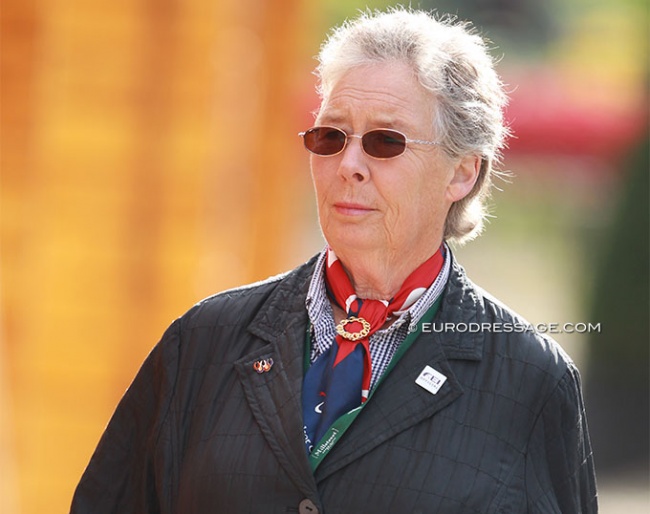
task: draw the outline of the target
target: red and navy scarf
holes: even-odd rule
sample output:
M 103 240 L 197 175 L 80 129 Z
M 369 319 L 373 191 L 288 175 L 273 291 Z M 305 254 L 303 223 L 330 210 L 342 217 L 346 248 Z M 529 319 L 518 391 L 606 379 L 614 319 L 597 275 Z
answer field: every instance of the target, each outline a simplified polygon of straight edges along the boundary
M 303 412 L 305 424 L 305 437 L 308 450 L 318 441 L 336 419 L 365 402 L 368 398 L 372 374 L 372 364 L 369 348 L 370 336 L 382 327 L 390 316 L 404 312 L 417 301 L 438 276 L 444 261 L 441 248 L 407 277 L 397 294 L 389 300 L 372 300 L 358 298 L 344 267 L 331 248 L 328 248 L 325 270 L 325 282 L 329 296 L 348 316 L 337 325 L 337 335 L 334 343 L 310 366 L 305 375 L 303 391 Z

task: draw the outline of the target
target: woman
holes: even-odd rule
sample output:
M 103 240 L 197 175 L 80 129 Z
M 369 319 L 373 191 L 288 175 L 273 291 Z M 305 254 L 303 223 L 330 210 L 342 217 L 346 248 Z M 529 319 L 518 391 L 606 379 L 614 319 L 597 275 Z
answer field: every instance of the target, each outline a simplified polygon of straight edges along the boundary
M 335 31 L 321 50 L 319 72 L 322 101 L 314 126 L 301 134 L 310 157 L 321 228 L 328 244 L 321 254 L 285 276 L 206 299 L 173 324 L 148 358 L 113 417 L 76 491 L 71 512 L 259 513 L 386 513 L 597 512 L 595 482 L 578 373 L 572 362 L 552 340 L 528 330 L 501 330 L 526 323 L 469 281 L 444 242 L 463 241 L 479 233 L 494 163 L 506 135 L 501 112 L 506 99 L 482 40 L 457 23 L 435 20 L 426 13 L 397 10 L 382 14 L 365 14 Z M 447 327 L 475 323 L 482 331 L 427 331 L 434 324 Z

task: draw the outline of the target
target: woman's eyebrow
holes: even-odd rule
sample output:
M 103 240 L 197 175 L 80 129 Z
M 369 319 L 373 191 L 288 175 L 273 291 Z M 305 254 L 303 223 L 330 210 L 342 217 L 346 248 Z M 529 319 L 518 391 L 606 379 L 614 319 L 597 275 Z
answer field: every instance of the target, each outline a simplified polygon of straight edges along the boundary
M 340 123 L 347 121 L 347 117 L 343 113 L 335 111 L 331 112 L 332 111 L 326 111 L 320 114 L 317 118 L 321 121 L 319 122 L 326 121 L 333 124 Z
M 394 128 L 407 129 L 412 128 L 409 124 L 404 122 L 397 117 L 392 115 L 381 114 L 374 117 L 368 115 L 368 128 Z M 350 118 L 339 111 L 327 112 L 327 111 L 318 116 L 319 124 L 344 124 L 349 123 Z

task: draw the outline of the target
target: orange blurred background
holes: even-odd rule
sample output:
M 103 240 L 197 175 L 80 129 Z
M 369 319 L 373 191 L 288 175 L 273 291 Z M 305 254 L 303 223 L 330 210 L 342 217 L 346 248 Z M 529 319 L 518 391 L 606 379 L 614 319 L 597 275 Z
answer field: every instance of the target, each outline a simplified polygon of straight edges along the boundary
M 95 0 L 7 0 L 2 7 L 2 189 L 1 193 L 2 283 L 0 330 L 0 511 L 8 513 L 66 512 L 75 486 L 117 402 L 166 326 L 199 299 L 222 289 L 257 280 L 298 265 L 321 247 L 307 165 L 297 132 L 311 125 L 311 113 L 316 107 L 312 60 L 327 29 L 365 3 L 337 1 L 322 5 L 304 0 L 183 0 Z M 644 106 L 645 65 L 634 60 L 644 55 L 638 43 L 643 30 L 636 1 L 621 16 L 611 17 L 604 1 L 540 58 L 504 62 L 505 74 L 513 90 L 512 118 L 522 120 L 509 165 L 522 180 L 498 197 L 508 222 L 460 252 L 477 281 L 535 321 L 571 321 L 583 313 L 573 292 L 545 311 L 545 296 L 520 297 L 523 282 L 548 293 L 581 268 L 574 246 L 564 240 L 566 227 L 550 227 L 540 245 L 568 259 L 568 267 L 555 276 L 540 276 L 537 247 L 524 237 L 530 230 L 518 213 L 531 207 L 540 190 L 551 196 L 561 216 L 599 212 L 622 183 L 613 161 L 640 138 L 639 106 Z M 610 152 L 586 147 L 578 157 L 549 146 L 540 120 L 550 122 L 549 134 L 557 128 L 539 109 L 541 101 L 556 103 L 559 97 L 573 106 L 575 117 L 597 109 L 620 128 Z M 497 279 L 488 255 L 501 256 L 517 251 L 525 276 L 510 276 L 510 284 Z M 594 58 L 593 48 L 603 48 L 588 21 L 618 37 L 609 43 L 626 53 Z M 548 168 L 570 165 L 577 172 L 560 176 Z M 503 275 L 512 275 L 512 262 L 502 258 Z M 592 127 L 591 138 L 610 137 L 611 129 L 602 134 Z M 584 94 L 585 75 L 590 78 L 592 96 Z M 567 190 L 567 184 L 580 185 L 582 196 Z M 603 73 L 603 59 L 609 59 L 610 73 Z M 567 342 L 580 355 L 580 342 Z M 378 8 L 391 2 L 373 2 Z

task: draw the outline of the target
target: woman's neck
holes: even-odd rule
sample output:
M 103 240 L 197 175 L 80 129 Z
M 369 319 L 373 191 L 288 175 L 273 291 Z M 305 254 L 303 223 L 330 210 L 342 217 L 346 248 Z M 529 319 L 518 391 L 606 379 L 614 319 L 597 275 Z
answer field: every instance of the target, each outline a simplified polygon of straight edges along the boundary
M 367 252 L 357 252 L 344 249 L 335 252 L 347 273 L 357 296 L 364 299 L 389 300 L 397 293 L 408 276 L 424 262 L 434 254 L 440 246 L 439 242 L 438 245 L 418 254 L 409 253 L 408 251 L 397 253 L 389 251 Z

